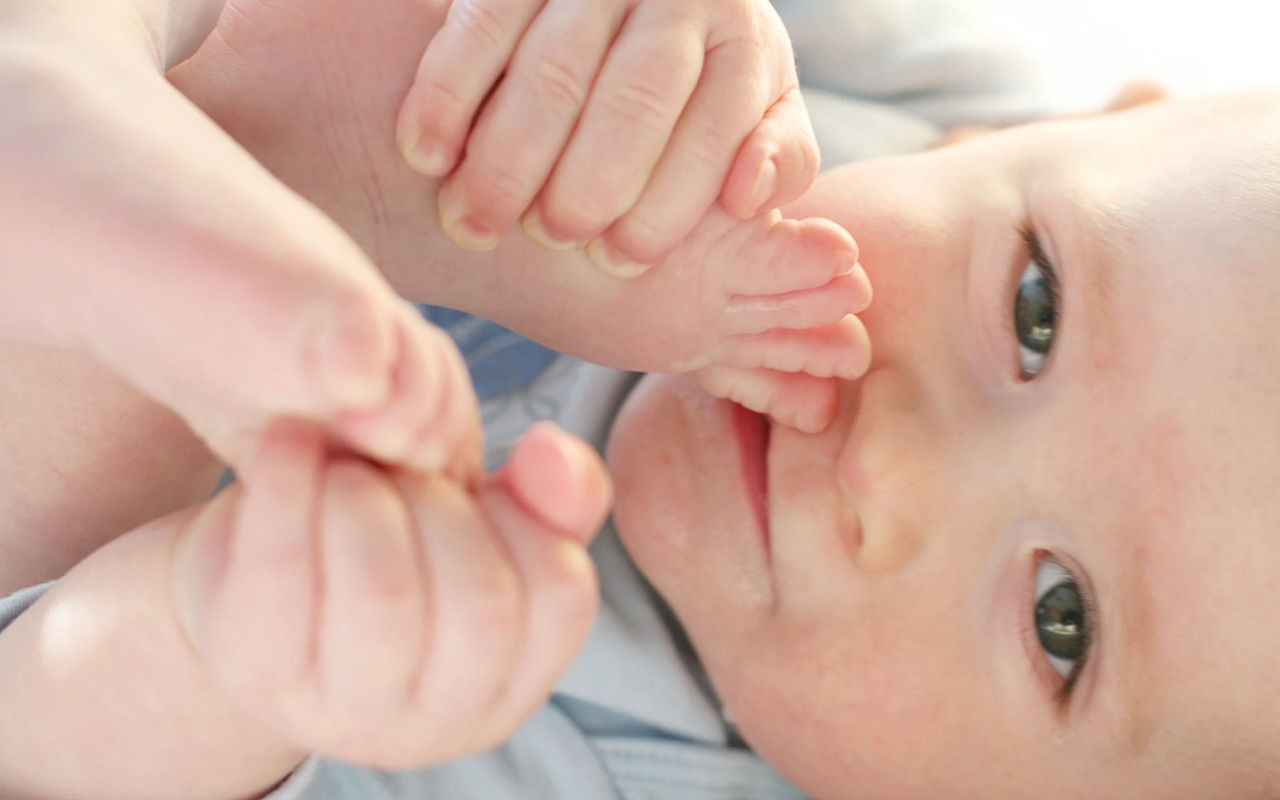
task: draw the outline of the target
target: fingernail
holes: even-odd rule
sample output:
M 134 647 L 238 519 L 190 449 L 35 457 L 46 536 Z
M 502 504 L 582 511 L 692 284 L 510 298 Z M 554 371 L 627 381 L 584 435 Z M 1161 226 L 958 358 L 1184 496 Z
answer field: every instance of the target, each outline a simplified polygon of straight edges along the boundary
M 402 156 L 414 170 L 429 177 L 441 177 L 448 173 L 451 167 L 450 158 L 443 145 L 436 141 L 427 137 L 421 137 L 401 147 Z
M 776 161 L 770 157 L 763 162 L 753 184 L 750 203 L 753 209 L 752 216 L 756 216 L 767 210 L 775 192 L 777 184 L 778 173 Z
M 441 225 L 447 236 L 457 244 L 465 249 L 481 251 L 492 250 L 500 244 L 501 238 L 497 230 L 488 224 L 471 216 L 470 210 L 458 195 L 451 183 L 446 183 L 438 192 L 438 209 Z
M 600 236 L 588 242 L 585 249 L 587 256 L 600 272 L 615 278 L 628 279 L 637 277 L 648 271 L 651 265 L 640 264 L 620 254 Z
M 541 246 L 553 251 L 565 252 L 579 249 L 584 245 L 581 241 L 553 234 L 547 229 L 541 214 L 535 206 L 530 208 L 521 219 L 522 229 L 529 238 Z

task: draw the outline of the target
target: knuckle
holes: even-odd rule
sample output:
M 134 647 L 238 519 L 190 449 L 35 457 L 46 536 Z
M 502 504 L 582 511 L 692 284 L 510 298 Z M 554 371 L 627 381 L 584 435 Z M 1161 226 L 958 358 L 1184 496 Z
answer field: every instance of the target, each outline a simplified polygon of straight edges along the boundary
M 688 126 L 687 135 L 682 145 L 681 156 L 687 160 L 690 169 L 702 171 L 716 175 L 721 175 L 727 170 L 736 154 L 737 147 L 727 134 L 722 120 L 692 117 L 686 122 Z
M 601 93 L 601 99 L 608 113 L 619 118 L 629 128 L 637 128 L 643 133 L 657 133 L 665 135 L 671 122 L 672 112 L 670 95 L 660 87 L 645 82 L 628 80 L 617 85 L 613 91 Z
M 586 192 L 566 192 L 552 190 L 542 204 L 542 212 L 546 224 L 556 231 L 575 238 L 584 238 L 594 234 L 613 220 L 608 211 L 608 203 L 598 202 L 598 197 L 588 197 Z
M 549 57 L 537 60 L 532 70 L 524 74 L 530 91 L 543 107 L 549 109 L 558 116 L 565 119 L 574 119 L 585 104 L 589 89 L 588 79 L 579 73 L 567 62 L 556 57 Z
M 479 40 L 479 44 L 490 50 L 498 52 L 507 52 L 508 27 L 514 16 L 490 0 L 455 0 L 450 9 L 447 23 L 455 26 L 466 35 Z
M 419 599 L 420 592 L 417 576 L 402 563 L 390 568 L 381 570 L 375 575 L 371 575 L 361 594 L 362 600 L 368 604 L 371 618 L 379 623 L 378 632 L 402 632 L 405 617 L 410 616 Z
M 630 257 L 644 264 L 660 262 L 674 244 L 672 234 L 661 225 L 660 221 L 655 219 L 640 211 L 636 211 L 623 217 L 611 231 L 609 237 L 613 245 Z
M 463 179 L 465 187 L 464 191 L 474 211 L 515 217 L 524 209 L 532 198 L 535 189 L 530 182 L 518 169 L 518 164 L 511 160 L 488 159 L 470 175 Z
M 421 93 L 415 100 L 420 110 L 428 112 L 422 115 L 420 123 L 424 128 L 431 124 L 440 125 L 437 120 L 449 119 L 458 115 L 468 108 L 468 102 L 457 89 L 454 84 L 444 77 L 432 73 L 421 76 L 417 91 Z
M 763 39 L 763 34 L 770 19 L 772 10 L 759 0 L 707 0 L 712 19 L 726 26 L 724 30 L 726 38 L 734 40 L 758 42 Z
M 514 639 L 523 626 L 523 602 L 518 579 L 509 570 L 493 570 L 474 586 L 467 603 L 466 615 L 469 627 L 474 633 L 476 643 L 488 650 L 507 652 L 513 647 Z

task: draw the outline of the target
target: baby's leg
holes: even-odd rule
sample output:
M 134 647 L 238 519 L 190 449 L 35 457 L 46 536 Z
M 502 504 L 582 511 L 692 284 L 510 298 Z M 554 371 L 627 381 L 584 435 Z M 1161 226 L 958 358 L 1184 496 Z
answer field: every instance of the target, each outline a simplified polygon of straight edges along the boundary
M 461 308 L 496 320 L 562 351 L 619 367 L 656 371 L 717 367 L 714 388 L 731 387 L 754 406 L 774 406 L 761 387 L 791 386 L 794 374 L 802 388 L 781 396 L 806 398 L 793 421 L 807 422 L 824 414 L 812 404 L 815 382 L 859 372 L 868 362 L 865 337 L 856 320 L 847 319 L 870 299 L 851 238 L 826 222 L 780 222 L 776 216 L 741 222 L 715 209 L 667 261 L 633 282 L 600 275 L 581 253 L 551 253 L 516 235 L 495 252 L 475 253 L 452 248 L 437 223 L 436 182 L 419 176 L 405 164 L 394 139 L 395 116 L 424 48 L 443 20 L 442 8 L 409 0 L 392 0 L 373 9 L 352 0 L 274 3 L 234 0 L 219 32 L 193 60 L 173 74 L 174 81 L 272 170 L 331 215 L 369 251 L 398 290 L 413 299 Z

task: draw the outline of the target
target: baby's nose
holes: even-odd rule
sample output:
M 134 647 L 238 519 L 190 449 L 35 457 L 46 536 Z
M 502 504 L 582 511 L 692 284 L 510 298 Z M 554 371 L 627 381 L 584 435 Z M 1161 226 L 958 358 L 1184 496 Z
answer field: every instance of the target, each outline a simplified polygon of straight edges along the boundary
M 893 572 L 909 564 L 920 550 L 921 538 L 910 523 L 888 520 L 867 520 L 861 530 L 854 556 L 855 565 L 864 572 L 878 574 Z
M 852 543 L 853 560 L 859 569 L 871 573 L 887 573 L 904 567 L 919 553 L 925 543 L 930 509 L 938 508 L 940 448 L 943 437 L 929 402 L 922 396 L 915 381 L 884 371 L 863 382 L 859 414 L 848 434 L 838 458 L 838 476 L 847 503 L 859 521 L 858 532 Z

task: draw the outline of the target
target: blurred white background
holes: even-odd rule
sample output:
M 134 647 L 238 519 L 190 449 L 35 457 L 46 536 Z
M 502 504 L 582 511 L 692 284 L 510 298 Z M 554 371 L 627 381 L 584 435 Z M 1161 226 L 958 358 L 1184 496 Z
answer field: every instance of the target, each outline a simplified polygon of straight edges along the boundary
M 1081 108 L 1095 107 L 1113 93 L 1119 76 L 1158 79 L 1180 95 L 1268 85 L 1280 87 L 1280 0 L 1005 0 L 973 0 L 990 4 L 1027 43 L 1041 50 L 1050 65 L 1052 77 L 1062 96 Z

